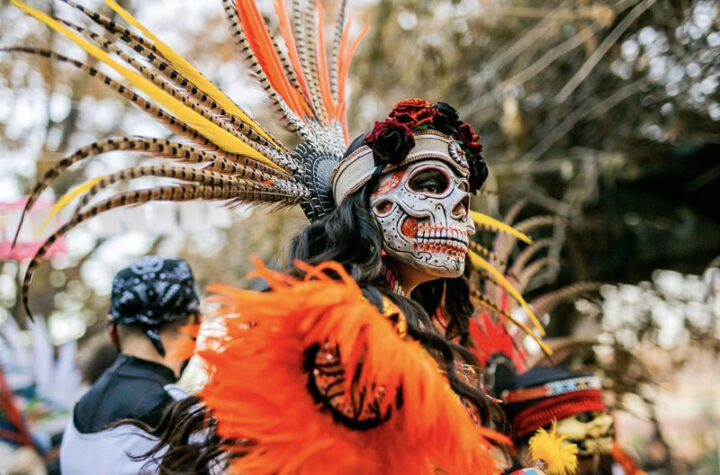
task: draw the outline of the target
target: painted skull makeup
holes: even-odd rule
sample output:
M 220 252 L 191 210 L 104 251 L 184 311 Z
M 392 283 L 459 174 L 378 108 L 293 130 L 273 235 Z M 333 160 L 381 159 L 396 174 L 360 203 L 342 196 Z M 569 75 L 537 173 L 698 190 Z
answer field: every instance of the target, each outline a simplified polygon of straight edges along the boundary
M 418 160 L 381 177 L 377 189 L 370 199 L 370 205 L 383 233 L 383 246 L 388 255 L 417 269 L 437 277 L 457 277 L 463 274 L 470 235 L 475 232 L 475 226 L 469 214 L 469 196 L 467 179 L 460 175 L 444 161 L 434 159 Z
M 614 426 L 612 417 L 607 413 L 600 411 L 578 413 L 563 419 L 559 420 L 557 424 L 557 432 L 562 435 L 566 436 L 568 441 L 574 443 L 578 448 L 578 455 L 584 456 L 591 455 L 600 455 L 610 453 L 612 447 Z

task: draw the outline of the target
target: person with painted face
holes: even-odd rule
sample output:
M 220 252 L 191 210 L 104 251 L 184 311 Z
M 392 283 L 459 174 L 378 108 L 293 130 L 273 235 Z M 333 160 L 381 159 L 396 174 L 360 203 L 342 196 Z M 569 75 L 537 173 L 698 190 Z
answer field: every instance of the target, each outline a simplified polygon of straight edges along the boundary
M 502 424 L 502 413 L 481 388 L 473 354 L 450 339 L 466 331 L 472 310 L 465 273 L 469 239 L 476 229 L 469 213 L 469 196 L 480 188 L 487 175 L 479 138 L 448 104 L 409 99 L 396 104 L 387 119 L 376 123 L 372 131 L 354 140 L 323 186 L 333 202 L 333 209 L 314 221 L 292 241 L 291 256 L 295 264 L 287 275 L 259 268 L 257 274 L 270 284 L 268 293 L 215 287 L 228 334 L 210 339 L 201 353 L 212 376 L 198 397 L 179 402 L 176 414 L 184 414 L 157 435 L 171 446 L 162 463 L 165 470 L 203 473 L 220 452 L 228 454 L 232 468 L 239 473 L 276 473 L 287 467 L 297 467 L 297 473 L 426 473 L 442 470 L 448 473 L 498 473 L 506 438 L 493 430 Z M 191 433 L 203 427 L 211 428 L 203 444 L 178 444 L 177 433 Z M 448 333 L 437 330 L 432 319 L 444 296 Z
M 475 228 L 469 209 L 469 195 L 478 191 L 488 176 L 480 138 L 449 104 L 415 99 L 402 100 L 370 132 L 349 143 L 346 84 L 351 58 L 360 40 L 346 22 L 345 1 L 340 4 L 331 50 L 326 49 L 323 2 L 292 2 L 292 16 L 283 1 L 273 2 L 282 38 L 273 38 L 256 1 L 223 1 L 224 10 L 244 58 L 261 84 L 285 128 L 297 136 L 299 145 L 289 148 L 113 0 L 106 2 L 131 29 L 71 1 L 69 5 L 87 15 L 111 40 L 95 44 L 85 39 L 86 29 L 68 26 L 19 1 L 13 4 L 59 32 L 122 76 L 124 83 L 63 55 L 21 47 L 7 50 L 42 54 L 84 69 L 146 111 L 174 134 L 172 139 L 153 137 L 116 137 L 88 145 L 51 168 L 31 192 L 28 211 L 46 187 L 74 163 L 110 151 L 140 152 L 161 162 L 142 164 L 79 184 L 72 193 L 80 196 L 77 212 L 48 238 L 29 265 L 22 285 L 23 303 L 29 315 L 28 294 L 33 274 L 52 244 L 77 225 L 112 209 L 155 201 L 207 201 L 277 208 L 299 204 L 311 223 L 291 244 L 292 267 L 285 273 L 273 272 L 258 264 L 256 274 L 270 285 L 267 293 L 213 286 L 225 333 L 207 336 L 197 353 L 207 364 L 209 380 L 197 396 L 171 404 L 167 420 L 152 433 L 159 437 L 156 449 L 163 451 L 162 469 L 170 473 L 206 473 L 218 466 L 240 474 L 313 473 L 443 473 L 480 475 L 498 473 L 507 438 L 495 431 L 504 424 L 501 411 L 482 389 L 476 358 L 463 344 L 473 310 L 465 274 L 468 257 L 532 313 L 526 302 L 491 264 L 468 249 Z M 99 202 L 91 198 L 119 181 L 136 183 L 149 176 L 176 180 L 146 188 L 127 186 Z M 442 304 L 445 326 L 437 329 L 433 317 Z M 500 229 L 501 224 L 485 216 L 480 224 Z
M 181 326 L 198 323 L 200 312 L 199 296 L 190 267 L 184 260 L 150 256 L 141 258 L 117 273 L 113 281 L 109 317 L 109 335 L 119 352 L 115 361 L 76 404 L 63 437 L 60 458 L 62 472 L 69 474 L 120 474 L 153 473 L 151 468 L 143 468 L 146 462 L 131 459 L 146 452 L 155 444 L 144 432 L 128 427 L 111 428 L 120 421 L 131 418 L 149 427 L 157 426 L 166 407 L 177 398 L 186 396 L 175 384 L 181 372 L 183 361 L 169 356 L 167 348 L 185 337 L 181 331 Z

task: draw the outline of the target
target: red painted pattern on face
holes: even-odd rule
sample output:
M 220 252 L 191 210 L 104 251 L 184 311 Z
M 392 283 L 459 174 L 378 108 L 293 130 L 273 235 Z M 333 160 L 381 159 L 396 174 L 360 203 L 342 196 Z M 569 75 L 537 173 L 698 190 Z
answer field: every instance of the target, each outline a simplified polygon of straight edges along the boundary
M 405 174 L 407 170 L 399 170 L 392 173 L 388 180 L 383 183 L 379 185 L 378 189 L 371 196 L 376 196 L 380 195 L 385 194 L 393 190 L 401 183 L 402 179 Z
M 401 225 L 401 229 L 404 235 L 410 238 L 415 238 L 417 234 L 418 226 L 418 222 L 416 218 L 412 217 L 406 217 Z

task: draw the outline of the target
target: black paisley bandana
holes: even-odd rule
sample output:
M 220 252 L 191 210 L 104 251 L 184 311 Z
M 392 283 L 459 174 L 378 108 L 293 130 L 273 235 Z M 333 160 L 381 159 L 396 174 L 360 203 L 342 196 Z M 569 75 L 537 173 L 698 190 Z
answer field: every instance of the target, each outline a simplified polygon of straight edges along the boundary
M 150 339 L 160 355 L 165 356 L 165 350 L 160 339 L 159 330 L 162 325 L 200 314 L 199 294 L 190 267 L 185 261 L 178 259 L 166 259 L 155 256 L 148 256 L 140 259 L 118 272 L 113 281 L 111 298 L 110 321 L 113 324 L 141 327 Z

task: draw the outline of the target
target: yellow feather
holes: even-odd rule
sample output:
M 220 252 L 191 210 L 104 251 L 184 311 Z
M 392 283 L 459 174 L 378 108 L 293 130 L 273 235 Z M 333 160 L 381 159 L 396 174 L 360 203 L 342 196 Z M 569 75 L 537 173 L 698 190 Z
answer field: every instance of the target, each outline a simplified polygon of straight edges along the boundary
M 539 462 L 543 464 L 548 475 L 569 475 L 575 473 L 577 466 L 577 445 L 565 442 L 566 437 L 556 432 L 556 424 L 554 421 L 550 433 L 543 429 L 539 429 L 536 433 L 529 441 L 529 449 L 530 455 L 534 462 Z
M 525 310 L 528 314 L 533 324 L 539 332 L 541 336 L 545 336 L 545 332 L 542 326 L 532 310 L 521 295 L 510 283 L 507 279 L 488 262 L 475 252 L 469 250 L 469 256 L 474 267 L 488 272 L 495 280 L 499 284 L 512 295 L 512 296 Z
M 257 160 L 280 171 L 285 170 L 228 132 L 219 127 L 188 107 L 136 72 L 115 62 L 106 52 L 89 42 L 46 14 L 30 7 L 17 0 L 11 0 L 11 4 L 29 14 L 65 36 L 83 48 L 86 52 L 115 70 L 134 86 L 146 93 L 149 97 L 197 130 L 203 135 L 225 151 L 243 155 Z
M 157 37 L 129 13 L 113 0 L 104 0 L 110 7 L 127 22 L 139 30 L 146 36 L 153 41 L 156 47 L 162 54 L 167 59 L 172 63 L 172 65 L 194 84 L 224 108 L 225 110 L 238 117 L 260 135 L 277 147 L 280 148 L 264 130 L 258 125 L 209 80 L 186 60 L 169 46 Z
M 100 181 L 106 177 L 104 176 L 100 176 L 86 181 L 61 197 L 54 205 L 39 227 L 39 228 L 36 232 L 36 237 L 39 237 L 54 217 L 74 199 L 78 196 L 87 191 Z
M 527 235 L 504 223 L 489 216 L 475 211 L 470 211 L 471 215 L 474 222 L 479 226 L 486 226 L 510 234 L 528 244 L 532 244 L 533 241 Z

